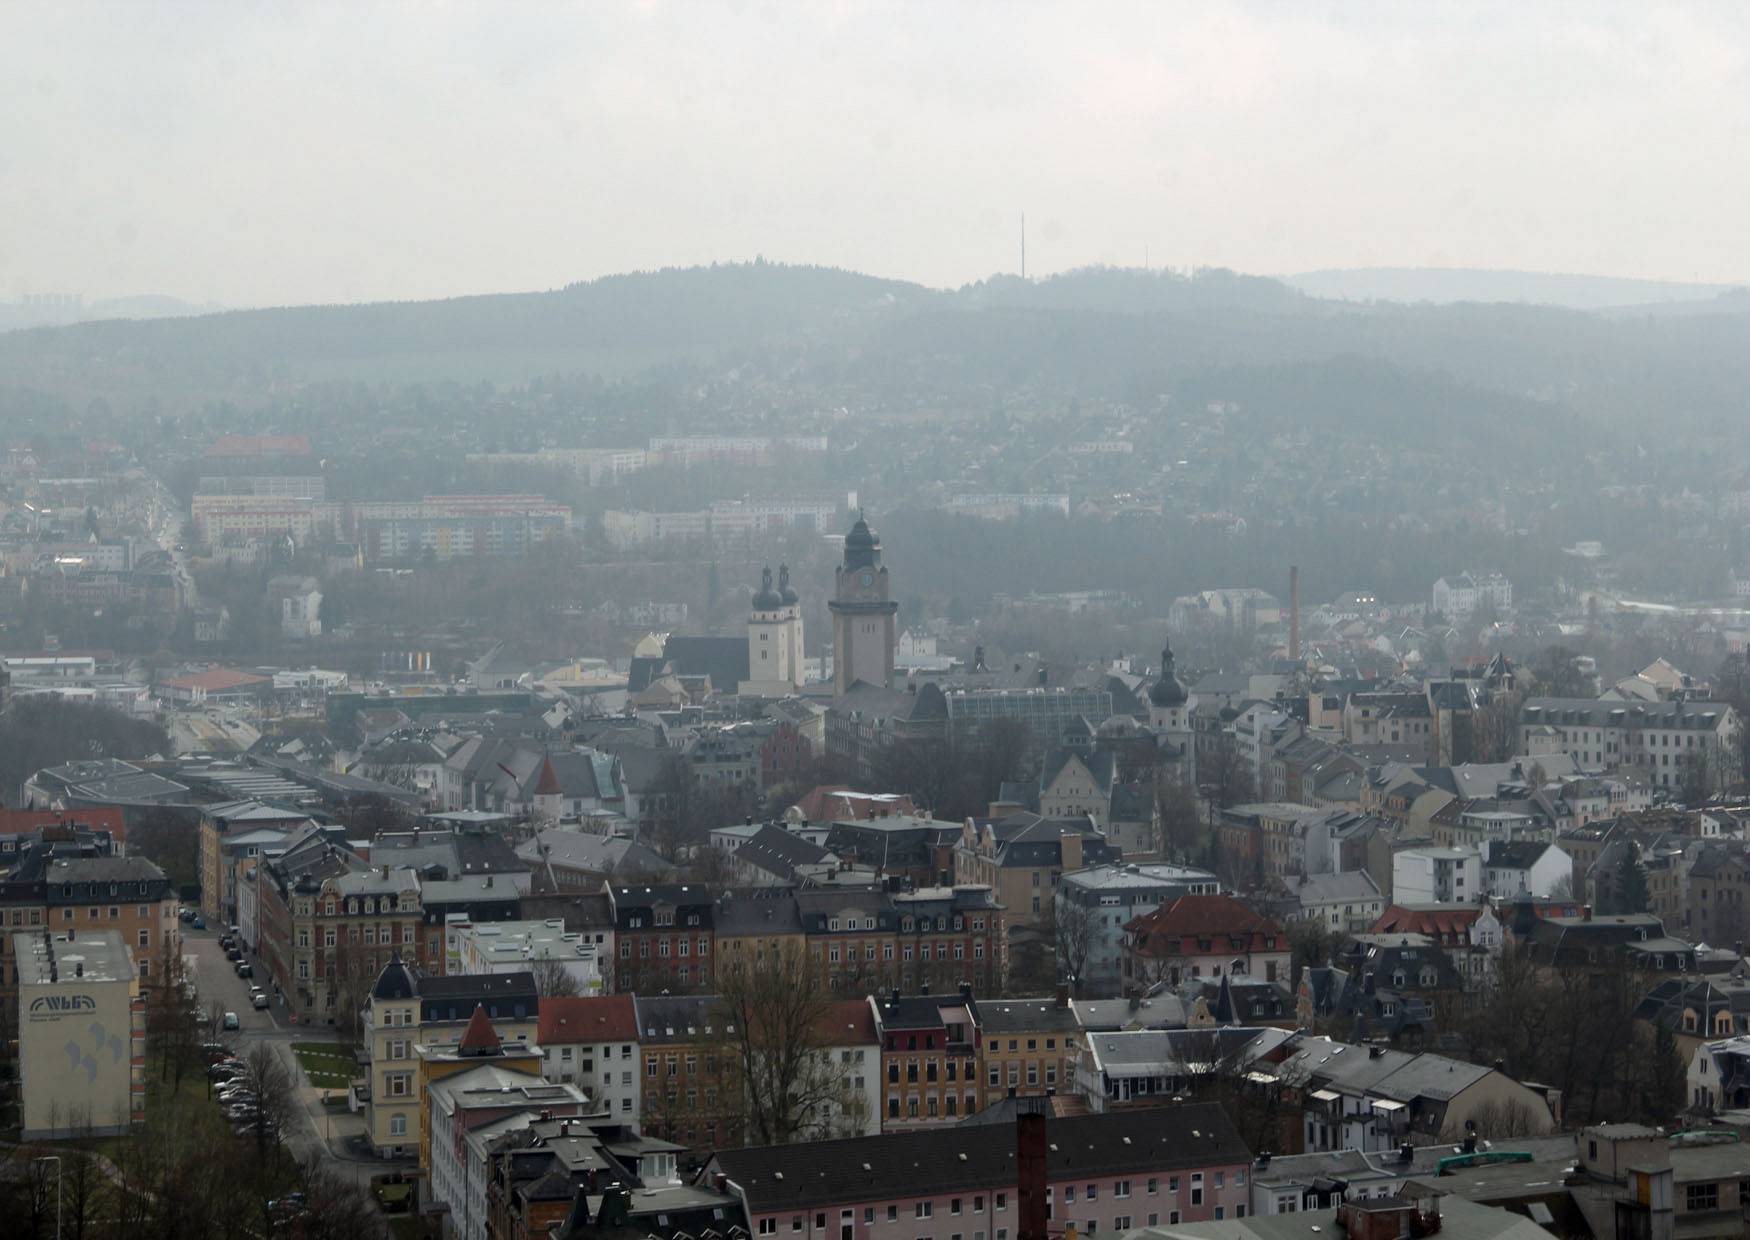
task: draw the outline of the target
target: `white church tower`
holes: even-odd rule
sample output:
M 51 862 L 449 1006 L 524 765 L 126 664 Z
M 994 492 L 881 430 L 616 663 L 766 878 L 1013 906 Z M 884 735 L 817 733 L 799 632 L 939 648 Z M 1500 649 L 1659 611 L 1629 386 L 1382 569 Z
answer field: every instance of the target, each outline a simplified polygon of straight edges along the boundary
M 787 565 L 781 565 L 776 588 L 769 565 L 763 571 L 761 589 L 753 596 L 748 623 L 749 679 L 738 688 L 740 695 L 773 698 L 790 696 L 801 689 L 804 679 L 804 639 L 799 597 L 790 584 Z

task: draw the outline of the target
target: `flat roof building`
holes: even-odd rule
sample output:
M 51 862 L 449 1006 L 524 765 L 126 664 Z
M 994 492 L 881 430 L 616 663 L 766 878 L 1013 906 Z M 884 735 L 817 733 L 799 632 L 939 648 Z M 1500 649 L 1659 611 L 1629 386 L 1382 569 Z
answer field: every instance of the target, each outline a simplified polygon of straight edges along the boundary
M 70 930 L 58 935 L 46 930 L 12 936 L 19 977 L 18 1032 L 24 1140 L 123 1133 L 144 1120 L 145 1087 L 144 1070 L 145 1013 L 133 956 L 119 933 Z

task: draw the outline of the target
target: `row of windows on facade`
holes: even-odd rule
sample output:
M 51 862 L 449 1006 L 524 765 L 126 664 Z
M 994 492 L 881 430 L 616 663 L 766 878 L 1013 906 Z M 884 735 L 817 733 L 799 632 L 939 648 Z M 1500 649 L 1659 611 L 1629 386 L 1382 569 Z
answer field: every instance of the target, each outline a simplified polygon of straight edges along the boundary
M 994 1089 L 1003 1086 L 1003 1065 L 991 1065 L 987 1072 L 988 1085 Z M 1031 1062 L 1025 1065 L 1026 1083 L 1032 1087 L 1040 1084 L 1041 1066 L 1037 1063 Z M 1010 1061 L 1007 1065 L 1007 1085 L 1018 1086 L 1021 1082 L 1022 1064 Z M 938 1065 L 934 1060 L 923 1064 L 923 1082 L 932 1084 L 938 1082 Z M 905 1083 L 919 1084 L 919 1065 L 914 1061 L 905 1065 L 904 1073 Z M 1058 1080 L 1058 1063 L 1051 1062 L 1044 1065 L 1044 1084 L 1055 1085 Z M 887 1067 L 888 1084 L 899 1084 L 901 1079 L 901 1065 L 891 1061 Z M 953 1084 L 957 1078 L 957 1061 L 951 1060 L 946 1062 L 945 1081 Z M 975 1080 L 975 1066 L 968 1060 L 965 1071 L 965 1080 Z M 1066 1060 L 1063 1067 L 1066 1080 L 1071 1072 L 1071 1062 Z
M 386 896 L 380 898 L 365 897 L 362 902 L 357 896 L 345 900 L 345 910 L 348 915 L 368 915 L 387 914 L 392 912 L 419 913 L 421 909 L 418 892 L 405 892 L 394 898 Z M 340 911 L 340 901 L 335 897 L 329 897 L 324 900 L 323 916 L 337 916 Z M 296 903 L 295 910 L 296 916 L 314 916 L 314 901 L 302 900 Z
M 1200 1207 L 1204 1204 L 1205 1172 L 1196 1172 L 1189 1175 L 1189 1206 Z M 913 1220 L 935 1218 L 936 1201 L 913 1202 Z M 759 1219 L 758 1235 L 774 1235 L 779 1229 L 779 1219 L 773 1215 Z M 1113 1198 L 1123 1200 L 1132 1198 L 1132 1181 L 1120 1180 L 1113 1184 Z M 955 1197 L 946 1201 L 948 1217 L 961 1217 L 967 1198 Z M 1055 1218 L 1057 1202 L 1055 1185 L 1046 1188 L 1047 1218 Z M 970 1197 L 970 1213 L 975 1216 L 985 1214 L 985 1196 L 979 1193 Z M 992 1196 L 993 1213 L 1007 1212 L 1008 1193 L 998 1192 Z M 1062 1205 L 1066 1208 L 1077 1203 L 1077 1189 L 1073 1184 L 1063 1188 Z M 1111 1226 L 1120 1232 L 1133 1226 L 1132 1215 L 1115 1215 Z M 862 1210 L 862 1223 L 867 1227 L 876 1224 L 876 1206 L 864 1206 Z M 1099 1184 L 1089 1183 L 1082 1202 L 1089 1203 L 1099 1200 Z M 790 1218 L 790 1231 L 804 1231 L 806 1216 L 798 1213 Z M 823 1232 L 827 1226 L 827 1212 L 821 1211 L 814 1214 L 813 1228 Z M 885 1221 L 898 1222 L 900 1208 L 896 1203 L 885 1206 Z M 1147 1181 L 1147 1196 L 1159 1195 L 1160 1177 L 1150 1177 Z M 1181 1192 L 1179 1175 L 1168 1178 L 1168 1195 L 1177 1195 Z M 848 1227 L 855 1218 L 855 1209 L 841 1209 L 840 1224 Z M 1213 1189 L 1225 1188 L 1225 1172 L 1213 1172 Z M 1097 1233 L 1100 1220 L 1088 1218 L 1084 1233 Z M 1239 1170 L 1235 1175 L 1235 1186 L 1245 1185 L 1245 1173 Z M 1180 1223 L 1180 1211 L 1174 1210 L 1168 1213 L 1172 1224 Z M 1147 1226 L 1157 1226 L 1159 1214 L 1149 1214 Z M 1236 1217 L 1245 1217 L 1246 1210 L 1243 1204 L 1236 1207 Z M 1008 1233 L 1006 1227 L 995 1232 L 999 1240 L 1004 1240 Z M 1224 1218 L 1223 1206 L 1215 1206 L 1215 1218 Z M 985 1232 L 974 1232 L 975 1240 L 982 1240 Z M 957 1233 L 951 1240 L 961 1240 Z
M 368 945 L 392 945 L 396 940 L 394 925 L 378 926 L 374 924 L 361 927 L 356 925 L 347 927 L 348 935 L 347 942 L 351 945 Z M 323 947 L 334 947 L 338 945 L 338 927 L 323 927 Z M 403 945 L 415 942 L 414 926 L 407 924 L 399 926 L 399 940 Z M 300 948 L 310 948 L 310 931 L 306 928 L 300 928 L 297 933 L 296 945 Z M 431 937 L 431 948 L 435 953 L 438 943 L 438 936 Z
M 14 908 L 11 912 L 10 924 L 18 927 L 27 923 L 33 926 L 41 925 L 44 910 L 35 908 L 28 909 Z M 77 910 L 71 907 L 62 907 L 60 920 L 63 924 L 76 921 Z M 96 907 L 86 907 L 86 920 L 93 922 L 103 920 L 102 908 Z M 151 920 L 154 905 L 138 905 L 137 918 Z M 107 920 L 120 920 L 120 906 L 108 906 Z M 162 914 L 164 920 L 170 920 L 170 913 L 166 909 Z

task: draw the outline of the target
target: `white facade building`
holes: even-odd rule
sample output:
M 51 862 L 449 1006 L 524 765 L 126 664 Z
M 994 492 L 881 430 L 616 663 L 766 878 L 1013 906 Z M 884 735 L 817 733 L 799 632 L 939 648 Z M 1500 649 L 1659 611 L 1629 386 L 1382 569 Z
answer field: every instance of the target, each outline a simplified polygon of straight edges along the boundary
M 534 972 L 539 980 L 544 971 L 556 971 L 568 977 L 579 995 L 602 994 L 603 982 L 596 945 L 578 932 L 565 931 L 563 919 L 556 918 L 539 921 L 472 922 L 460 921 L 446 925 L 446 939 L 454 941 L 455 967 L 446 971 L 461 974 L 481 974 Z
M 1481 857 L 1477 850 L 1469 848 L 1422 848 L 1401 851 L 1393 855 L 1393 898 L 1396 903 L 1407 905 L 1454 903 L 1474 903 L 1484 896 Z
M 1431 610 L 1455 621 L 1465 620 L 1481 608 L 1487 606 L 1504 613 L 1512 607 L 1512 587 L 1510 581 L 1500 573 L 1480 573 L 1468 571 L 1451 578 L 1442 577 L 1433 584 L 1431 595 Z

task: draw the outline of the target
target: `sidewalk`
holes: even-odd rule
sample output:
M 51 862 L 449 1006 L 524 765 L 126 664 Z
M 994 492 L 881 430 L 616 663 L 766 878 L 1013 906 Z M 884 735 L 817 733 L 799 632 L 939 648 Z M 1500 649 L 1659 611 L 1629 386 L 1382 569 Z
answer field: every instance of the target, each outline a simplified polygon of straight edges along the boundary
M 385 1171 L 393 1170 L 406 1166 L 405 1160 L 385 1160 L 370 1154 L 362 1154 L 349 1144 L 350 1138 L 367 1136 L 365 1117 L 347 1109 L 331 1110 L 322 1103 L 323 1091 L 310 1083 L 292 1048 L 292 1041 L 275 1043 L 284 1047 L 284 1054 L 295 1076 L 297 1097 L 309 1120 L 314 1141 L 323 1147 L 328 1157 L 345 1162 L 378 1167 Z

